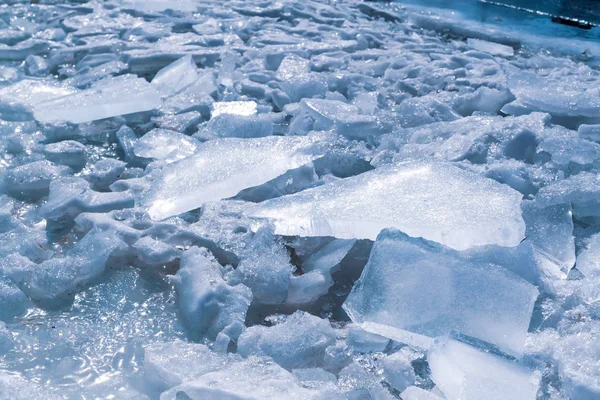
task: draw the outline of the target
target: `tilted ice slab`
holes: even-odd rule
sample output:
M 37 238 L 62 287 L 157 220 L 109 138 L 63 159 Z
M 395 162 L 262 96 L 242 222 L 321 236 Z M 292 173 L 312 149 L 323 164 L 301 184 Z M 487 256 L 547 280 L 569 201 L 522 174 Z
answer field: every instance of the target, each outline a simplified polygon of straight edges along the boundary
M 551 76 L 541 76 L 529 71 L 519 70 L 510 70 L 508 74 L 508 85 L 510 90 L 517 98 L 516 102 L 507 105 L 501 110 L 509 114 L 521 113 L 517 110 L 522 107 L 529 111 L 543 111 L 555 116 L 586 117 L 596 118 L 600 117 L 600 98 L 598 90 L 598 80 L 589 78 L 592 72 L 576 74 L 555 73 Z
M 30 119 L 33 108 L 38 104 L 53 99 L 75 93 L 76 89 L 67 86 L 53 80 L 33 80 L 25 79 L 11 85 L 0 88 L 0 113 L 12 116 L 16 115 L 27 115 Z
M 227 138 L 212 140 L 199 145 L 197 152 L 192 156 L 166 166 L 152 173 L 155 181 L 150 188 L 143 193 L 141 203 L 147 207 L 149 215 L 157 221 L 201 207 L 206 202 L 215 201 L 234 196 L 244 189 L 260 185 L 273 179 L 291 169 L 297 168 L 314 160 L 322 154 L 324 135 L 311 135 L 303 137 L 269 137 L 250 139 Z
M 506 353 L 520 355 L 525 344 L 529 324 L 538 292 L 534 286 L 508 271 L 493 264 L 473 261 L 457 252 L 435 243 L 418 238 L 412 238 L 399 231 L 385 230 L 378 237 L 371 252 L 369 261 L 343 306 L 350 318 L 367 330 L 401 341 L 405 341 L 406 331 L 431 338 L 457 331 L 495 345 Z M 427 346 L 427 340 L 423 338 L 417 344 Z
M 428 360 L 432 378 L 438 388 L 442 390 L 447 400 L 535 400 L 539 386 L 539 376 L 509 360 L 477 349 L 466 344 L 450 339 L 438 339 L 428 353 Z
M 422 237 L 461 250 L 480 245 L 493 244 L 504 246 L 516 246 L 524 238 L 525 226 L 520 209 L 521 195 L 509 187 L 446 163 L 405 163 L 381 168 L 293 195 L 266 201 L 250 208 L 249 215 L 272 220 L 275 225 L 277 234 L 305 236 L 332 236 L 344 239 L 375 239 L 381 230 L 388 227 L 397 228 L 414 237 Z
M 100 81 L 90 89 L 37 104 L 34 108 L 34 118 L 41 122 L 64 121 L 75 123 L 82 123 L 122 115 L 151 110 L 157 108 L 161 103 L 160 95 L 153 85 L 145 80 L 134 75 L 125 75 L 114 78 L 108 78 Z

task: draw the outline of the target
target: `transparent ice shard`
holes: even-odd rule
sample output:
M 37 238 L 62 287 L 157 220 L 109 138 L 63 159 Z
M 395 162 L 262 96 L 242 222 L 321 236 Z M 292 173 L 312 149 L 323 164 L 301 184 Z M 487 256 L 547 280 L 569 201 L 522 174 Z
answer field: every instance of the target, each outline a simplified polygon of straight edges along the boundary
M 368 323 L 384 326 L 389 331 L 407 331 L 432 338 L 456 331 L 493 344 L 506 353 L 520 355 L 523 351 L 534 304 L 538 295 L 536 287 L 503 268 L 488 263 L 472 261 L 459 253 L 438 244 L 410 237 L 399 231 L 386 230 L 379 235 L 361 277 L 355 284 L 343 307 L 353 321 L 370 330 Z M 385 332 L 374 332 L 385 335 Z
M 155 180 L 153 185 L 143 193 L 141 203 L 147 207 L 149 215 L 154 219 L 163 219 L 201 207 L 206 202 L 215 201 L 234 196 L 243 189 L 260 185 L 273 179 L 291 169 L 297 168 L 321 156 L 323 148 L 316 144 L 324 139 L 322 135 L 311 135 L 304 137 L 271 137 L 248 139 L 227 138 L 214 140 L 201 144 L 194 155 L 166 166 L 152 174 Z
M 195 82 L 199 78 L 197 66 L 191 55 L 187 55 L 170 64 L 159 71 L 152 80 L 151 84 L 155 86 L 158 91 L 164 96 L 170 96 L 179 92 Z
M 160 105 L 160 94 L 152 85 L 145 80 L 132 75 L 125 75 L 114 78 L 107 78 L 99 82 L 90 89 L 37 104 L 34 108 L 34 118 L 41 122 L 65 121 L 77 124 L 122 115 L 152 110 Z
M 178 132 L 166 129 L 156 128 L 147 133 L 135 142 L 133 151 L 136 156 L 146 158 L 151 158 L 157 160 L 164 160 L 168 162 L 177 161 L 193 154 L 197 149 L 200 143 L 194 139 L 188 136 Z
M 450 339 L 438 339 L 428 353 L 428 360 L 432 378 L 438 388 L 442 390 L 447 400 L 535 400 L 539 385 L 539 376 L 509 360 L 477 349 L 466 344 Z
M 509 187 L 446 163 L 405 163 L 384 167 L 289 196 L 269 200 L 250 208 L 249 215 L 270 220 L 275 224 L 276 233 L 283 235 L 314 236 L 332 236 L 344 239 L 375 239 L 382 228 L 393 227 L 399 229 L 412 236 L 433 240 L 459 250 L 481 245 L 494 244 L 505 246 L 516 246 L 524 237 L 525 227 L 520 209 L 521 195 Z

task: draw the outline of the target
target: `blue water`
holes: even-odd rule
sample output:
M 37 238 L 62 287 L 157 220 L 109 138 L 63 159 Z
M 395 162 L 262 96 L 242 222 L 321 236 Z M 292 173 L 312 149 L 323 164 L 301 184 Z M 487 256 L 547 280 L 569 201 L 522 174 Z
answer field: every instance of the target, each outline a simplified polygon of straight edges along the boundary
M 600 0 L 578 0 L 574 1 L 564 0 L 395 0 L 401 3 L 424 7 L 432 7 L 457 11 L 465 18 L 499 26 L 508 26 L 521 29 L 550 37 L 576 38 L 596 41 L 600 41 Z M 552 21 L 552 16 L 559 16 L 584 21 L 593 25 L 591 29 L 584 29 L 560 24 Z
M 600 1 L 596 0 L 546 0 L 542 1 L 536 0 L 496 0 L 497 2 L 516 7 L 529 10 L 533 10 L 558 16 L 562 16 L 589 22 L 590 24 L 600 25 Z

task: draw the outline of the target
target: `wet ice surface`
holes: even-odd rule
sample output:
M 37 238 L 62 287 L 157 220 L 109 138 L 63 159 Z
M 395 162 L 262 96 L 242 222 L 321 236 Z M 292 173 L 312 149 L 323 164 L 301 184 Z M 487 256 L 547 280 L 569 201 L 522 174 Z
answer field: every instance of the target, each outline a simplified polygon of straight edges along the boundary
M 11 2 L 0 9 L 0 399 L 234 399 L 575 400 L 600 399 L 600 178 L 600 96 L 599 47 L 584 41 L 549 41 L 518 30 L 460 20 L 435 10 L 364 1 L 124 1 Z

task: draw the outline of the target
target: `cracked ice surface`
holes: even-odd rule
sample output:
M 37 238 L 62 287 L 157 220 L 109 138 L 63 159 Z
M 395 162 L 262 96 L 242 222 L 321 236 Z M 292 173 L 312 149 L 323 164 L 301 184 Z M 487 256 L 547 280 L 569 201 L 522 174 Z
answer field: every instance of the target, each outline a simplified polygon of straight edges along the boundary
M 548 38 L 512 25 L 474 21 L 461 12 L 380 1 L 53 0 L 0 3 L 0 399 L 226 399 L 583 400 L 600 398 L 600 96 L 600 45 L 583 39 Z

